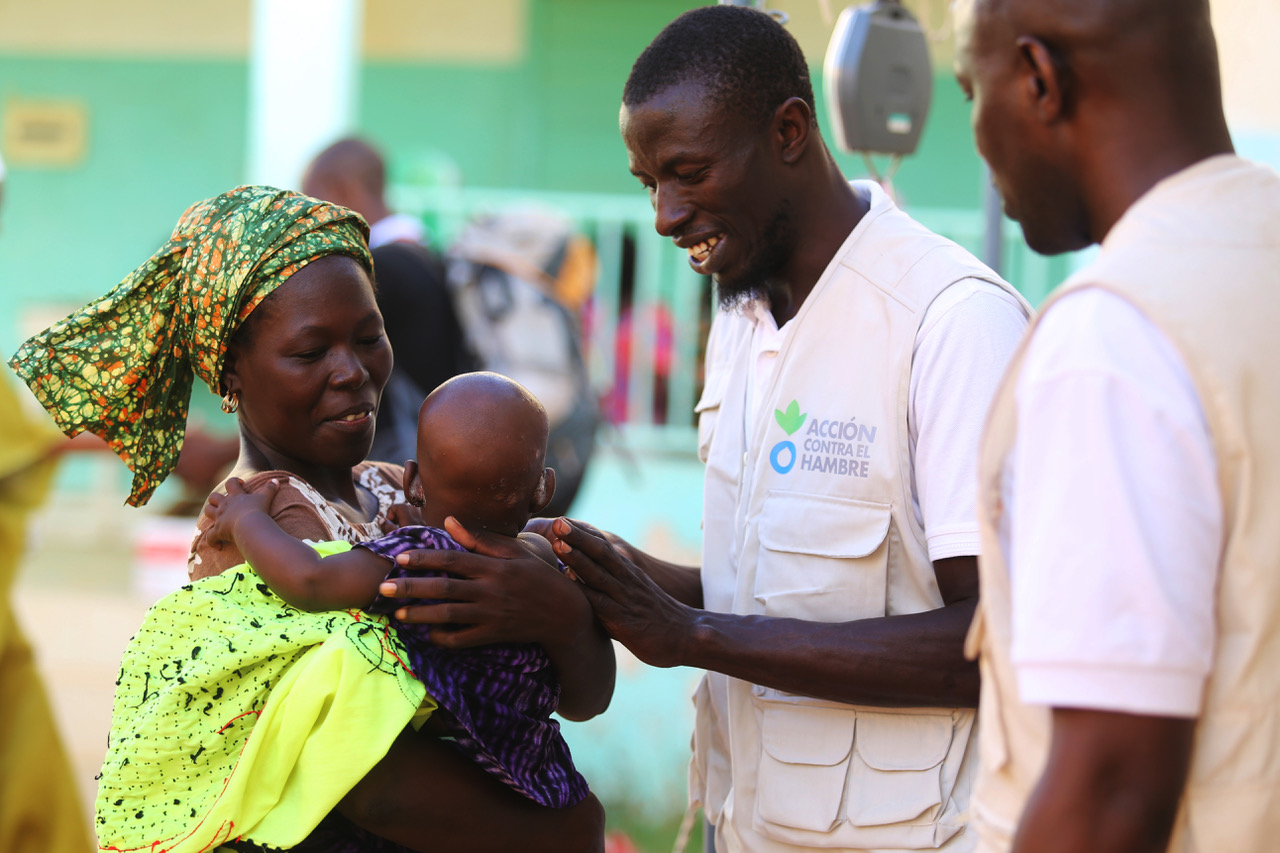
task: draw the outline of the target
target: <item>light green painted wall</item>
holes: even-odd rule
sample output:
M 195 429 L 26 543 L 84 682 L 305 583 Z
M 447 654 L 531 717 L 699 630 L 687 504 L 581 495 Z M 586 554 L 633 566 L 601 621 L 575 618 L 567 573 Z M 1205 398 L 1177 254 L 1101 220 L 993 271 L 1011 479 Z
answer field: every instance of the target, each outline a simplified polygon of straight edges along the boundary
M 504 69 L 378 63 L 367 66 L 362 78 L 360 120 L 363 129 L 385 144 L 392 157 L 406 161 L 423 152 L 442 151 L 454 157 L 471 185 L 591 192 L 637 192 L 639 187 L 627 171 L 625 152 L 616 123 L 622 88 L 634 59 L 665 23 L 695 3 L 645 0 L 544 0 L 533 4 L 531 22 L 532 51 L 519 67 Z M 932 207 L 976 208 L 980 198 L 980 166 L 970 138 L 967 106 L 950 74 L 941 73 L 935 81 L 933 106 L 918 153 L 904 164 L 896 183 L 906 203 Z M 821 92 L 820 58 L 811 57 L 821 126 L 830 127 Z M 862 158 L 838 153 L 836 157 L 851 178 L 864 175 Z
M 0 96 L 27 99 L 75 99 L 86 105 L 89 117 L 89 152 L 83 163 L 68 169 L 35 169 L 12 165 L 6 184 L 0 231 L 0 349 L 9 354 L 20 340 L 20 323 L 32 304 L 73 306 L 100 294 L 151 255 L 186 206 L 243 181 L 248 70 L 243 60 L 120 60 L 0 55 Z M 640 192 L 625 168 L 625 152 L 616 131 L 620 92 L 633 59 L 664 24 L 694 3 L 665 0 L 531 0 L 530 49 L 522 61 L 505 66 L 370 63 L 361 74 L 359 129 L 384 144 L 397 175 L 426 155 L 441 151 L 458 164 L 468 185 L 591 192 Z M 976 208 L 979 197 L 980 169 L 970 141 L 966 108 L 953 81 L 941 74 L 936 82 L 934 104 L 919 153 L 904 165 L 896 182 L 906 203 L 919 207 Z M 861 159 L 838 155 L 851 177 L 863 174 Z M 821 123 L 828 125 L 819 94 Z
M 88 154 L 80 165 L 64 169 L 11 167 L 5 182 L 0 231 L 0 342 L 6 355 L 16 346 L 22 307 L 30 303 L 82 302 L 106 290 L 149 256 L 168 235 L 181 212 L 193 202 L 233 186 L 243 173 L 247 73 L 243 63 L 47 59 L 0 56 L 0 91 L 10 97 L 81 100 L 89 109 Z

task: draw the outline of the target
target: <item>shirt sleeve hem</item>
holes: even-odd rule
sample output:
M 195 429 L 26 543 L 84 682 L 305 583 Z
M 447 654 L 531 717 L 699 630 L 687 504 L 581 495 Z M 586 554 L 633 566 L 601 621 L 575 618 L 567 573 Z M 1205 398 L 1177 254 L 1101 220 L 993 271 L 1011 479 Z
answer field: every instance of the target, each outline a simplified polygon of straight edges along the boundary
M 976 556 L 980 554 L 980 535 L 976 527 L 972 529 L 952 529 L 945 532 L 926 534 L 926 542 L 930 560 L 935 561 L 947 558 L 963 556 Z
M 1194 718 L 1200 714 L 1204 678 L 1196 673 L 1176 670 L 1041 664 L 1015 664 L 1020 697 L 1027 704 L 1175 717 Z

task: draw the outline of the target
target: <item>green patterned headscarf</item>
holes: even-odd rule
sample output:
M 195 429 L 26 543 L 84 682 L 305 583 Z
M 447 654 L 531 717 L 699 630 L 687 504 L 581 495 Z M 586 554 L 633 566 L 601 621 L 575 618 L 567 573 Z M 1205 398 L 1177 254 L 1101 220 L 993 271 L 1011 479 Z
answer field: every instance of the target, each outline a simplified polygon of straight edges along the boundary
M 108 294 L 25 342 L 9 363 L 69 437 L 86 430 L 102 437 L 134 473 L 128 504 L 143 505 L 174 468 L 182 445 L 193 380 L 198 376 L 216 395 L 229 339 L 261 301 L 288 278 L 315 258 L 331 254 L 348 254 L 372 273 L 365 221 L 351 210 L 292 192 L 261 186 L 244 186 L 193 206 L 183 215 L 167 243 Z

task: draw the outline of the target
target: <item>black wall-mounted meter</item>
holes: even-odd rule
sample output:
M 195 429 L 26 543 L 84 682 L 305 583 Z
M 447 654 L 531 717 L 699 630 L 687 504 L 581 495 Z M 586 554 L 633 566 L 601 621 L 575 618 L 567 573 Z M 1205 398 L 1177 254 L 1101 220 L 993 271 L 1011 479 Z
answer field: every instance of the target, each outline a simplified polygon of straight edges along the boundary
M 837 144 L 845 151 L 908 154 L 916 149 L 928 112 L 932 91 L 932 70 L 925 33 L 911 13 L 895 0 L 878 0 L 871 5 L 846 8 L 839 17 L 826 54 L 824 64 L 824 86 Z

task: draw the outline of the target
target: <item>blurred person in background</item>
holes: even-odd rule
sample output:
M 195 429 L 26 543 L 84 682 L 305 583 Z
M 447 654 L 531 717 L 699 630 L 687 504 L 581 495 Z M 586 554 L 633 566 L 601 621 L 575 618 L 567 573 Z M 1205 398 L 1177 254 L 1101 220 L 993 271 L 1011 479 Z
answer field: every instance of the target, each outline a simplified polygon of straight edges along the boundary
M 415 454 L 417 412 L 425 396 L 446 379 L 477 367 L 468 347 L 446 284 L 444 267 L 439 256 L 425 244 L 425 230 L 418 218 L 393 212 L 386 201 L 386 168 L 384 158 L 372 144 L 359 138 L 343 138 L 319 152 L 306 170 L 301 187 L 304 194 L 356 210 L 369 224 L 369 245 L 374 261 L 377 301 L 396 360 L 379 410 L 375 440 L 368 458 L 401 464 Z
M 304 174 L 303 193 L 356 210 L 369 224 L 378 302 L 396 361 L 384 392 L 371 459 L 401 463 L 415 455 L 417 409 L 426 395 L 455 374 L 480 369 L 501 373 L 527 386 L 545 405 L 552 423 L 547 463 L 557 470 L 559 486 L 546 515 L 565 513 L 577 492 L 593 449 L 598 412 L 582 355 L 578 311 L 595 284 L 595 250 L 566 217 L 550 211 L 520 208 L 472 218 L 443 259 L 424 245 L 424 228 L 417 218 L 392 212 L 386 200 L 386 169 L 383 157 L 370 143 L 354 137 L 334 142 L 316 156 Z
M 112 746 L 150 738 L 149 761 L 130 761 L 127 749 L 109 749 L 100 779 L 96 826 L 102 848 L 204 851 L 226 843 L 331 851 L 466 850 L 601 850 L 604 816 L 594 796 L 568 809 L 546 809 L 517 794 L 443 742 L 411 726 L 436 707 L 404 662 L 404 648 L 383 618 L 348 610 L 311 615 L 283 607 L 269 623 L 231 605 L 219 590 L 242 579 L 229 568 L 244 561 L 234 545 L 210 542 L 204 515 L 192 545 L 191 582 L 167 599 L 185 618 L 152 644 L 157 652 L 178 646 L 181 666 L 161 654 L 152 664 L 121 668 L 113 715 Z M 364 541 L 379 537 L 405 510 L 400 465 L 364 461 L 373 440 L 378 400 L 393 360 L 373 293 L 366 224 L 349 209 L 270 187 L 243 187 L 191 206 L 161 250 L 106 295 L 30 339 L 10 362 L 66 434 L 100 434 L 134 473 L 128 504 L 143 505 L 177 465 L 193 383 L 197 377 L 238 417 L 241 453 L 232 472 L 251 494 L 278 480 L 269 515 L 298 539 Z M 448 552 L 459 572 L 478 566 L 490 574 L 482 595 L 467 602 L 465 626 L 432 628 L 432 639 L 458 647 L 501 641 L 540 643 L 552 660 L 562 687 L 558 709 L 568 719 L 585 719 L 605 709 L 612 693 L 614 656 L 578 586 L 526 552 L 502 551 L 481 531 L 477 553 Z M 216 684 L 229 671 L 234 682 Z
M 981 600 L 968 651 L 982 653 L 981 762 L 971 809 L 982 851 L 1033 853 L 1262 853 L 1280 848 L 1280 308 L 1280 174 L 1236 156 L 1224 114 L 1217 51 L 1207 0 L 971 0 L 957 5 L 957 77 L 972 102 L 974 134 L 1010 217 L 1019 222 L 1030 248 L 1049 255 L 1101 244 L 1096 256 L 1051 294 L 997 394 L 982 441 L 978 513 L 982 525 Z
M 27 416 L 9 376 L 0 376 L 0 849 L 10 853 L 88 853 L 93 847 L 80 798 L 31 649 L 16 620 L 9 595 L 25 550 L 27 521 L 50 493 L 57 453 L 69 442 L 48 421 Z
M 9 375 L 0 375 L 0 849 L 8 853 L 89 853 L 94 847 L 73 777 L 31 649 L 16 620 L 9 595 L 25 550 L 27 520 L 48 496 L 55 468 L 55 456 L 69 444 L 49 420 L 27 414 Z M 4 185 L 4 166 L 0 162 L 0 194 Z

